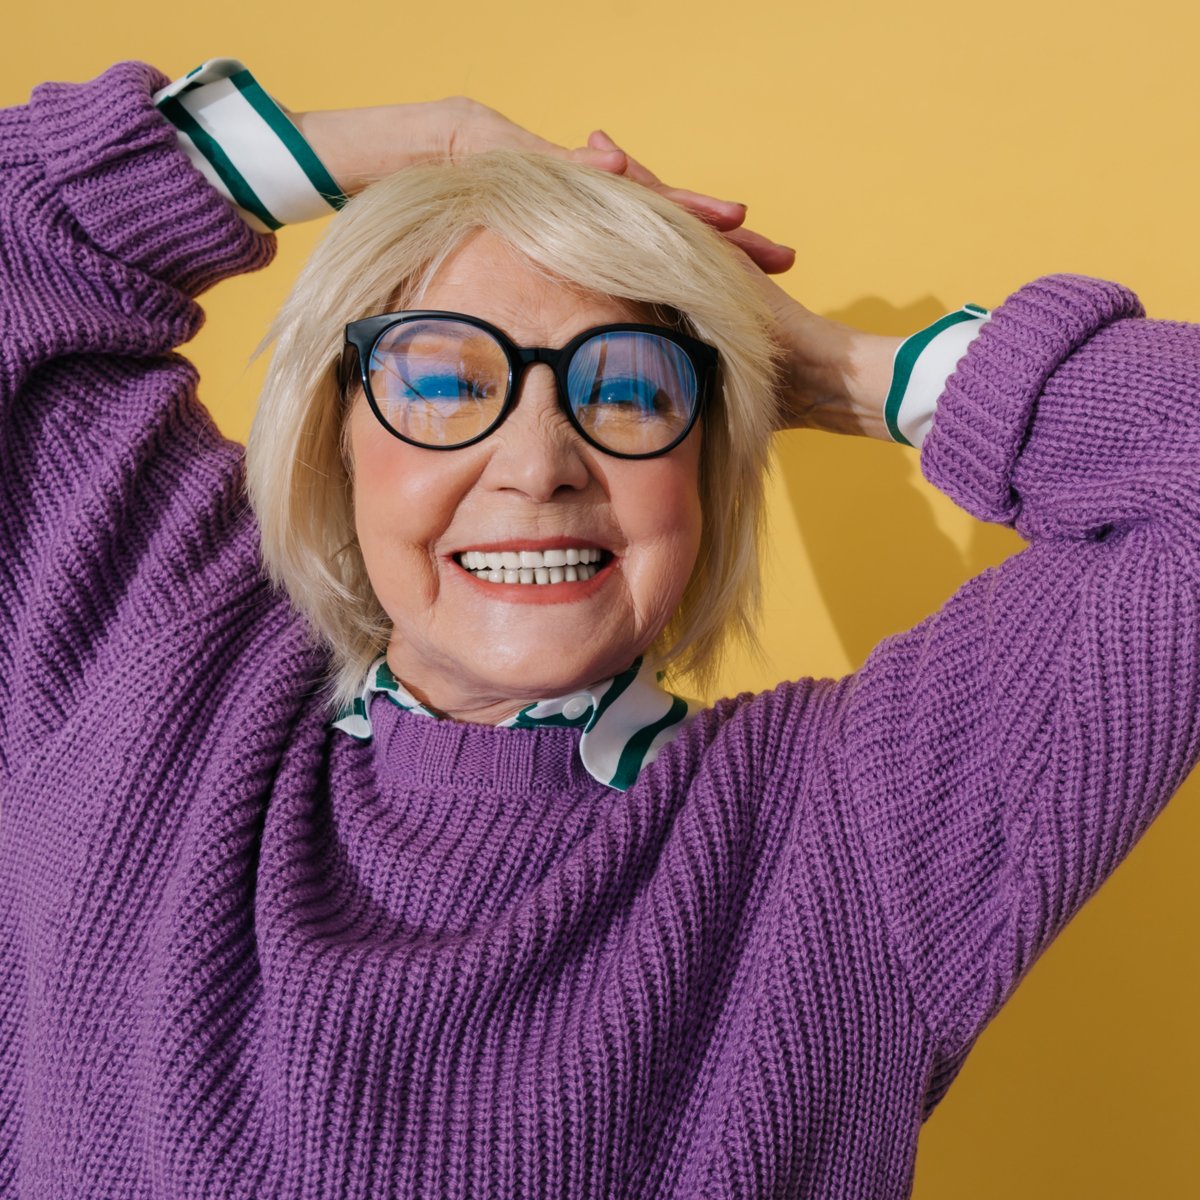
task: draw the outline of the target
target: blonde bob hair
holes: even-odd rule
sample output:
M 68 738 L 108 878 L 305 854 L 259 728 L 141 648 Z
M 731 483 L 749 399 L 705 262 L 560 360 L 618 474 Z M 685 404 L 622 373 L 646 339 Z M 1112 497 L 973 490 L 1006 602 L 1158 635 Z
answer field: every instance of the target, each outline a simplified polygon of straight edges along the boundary
M 421 294 L 446 258 L 478 229 L 498 235 L 556 282 L 652 308 L 659 319 L 716 346 L 720 357 L 718 386 L 703 423 L 699 486 L 703 525 L 700 553 L 678 609 L 648 652 L 672 674 L 687 672 L 701 689 L 711 685 L 727 639 L 736 637 L 755 649 L 760 596 L 759 556 L 771 435 L 776 423 L 776 372 L 779 359 L 770 312 L 735 249 L 710 227 L 668 199 L 628 179 L 547 155 L 497 149 L 461 160 L 409 167 L 372 182 L 340 211 L 302 270 L 254 356 L 275 344 L 246 451 L 248 494 L 260 528 L 263 566 L 331 652 L 325 696 L 338 708 L 359 694 L 368 666 L 387 646 L 391 625 L 372 588 L 355 532 L 353 471 L 346 436 L 351 389 L 339 379 L 346 323 L 367 315 L 419 307 Z

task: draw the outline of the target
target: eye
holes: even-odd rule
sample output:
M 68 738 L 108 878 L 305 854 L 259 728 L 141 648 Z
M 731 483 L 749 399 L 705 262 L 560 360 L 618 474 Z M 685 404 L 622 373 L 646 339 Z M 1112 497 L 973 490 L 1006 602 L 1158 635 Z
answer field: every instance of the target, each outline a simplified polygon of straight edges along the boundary
M 642 377 L 619 377 L 597 376 L 587 400 L 588 404 L 629 408 L 649 413 L 665 411 L 671 407 L 669 399 L 653 380 Z
M 490 399 L 496 389 L 493 381 L 446 371 L 419 374 L 402 381 L 401 394 L 404 399 L 432 401 L 438 400 L 467 401 L 480 401 Z
M 389 396 L 391 400 L 406 403 L 431 402 L 480 403 L 497 395 L 498 383 L 490 374 L 473 371 L 463 365 L 435 364 L 404 360 L 402 355 L 377 355 L 372 364 L 377 393 Z

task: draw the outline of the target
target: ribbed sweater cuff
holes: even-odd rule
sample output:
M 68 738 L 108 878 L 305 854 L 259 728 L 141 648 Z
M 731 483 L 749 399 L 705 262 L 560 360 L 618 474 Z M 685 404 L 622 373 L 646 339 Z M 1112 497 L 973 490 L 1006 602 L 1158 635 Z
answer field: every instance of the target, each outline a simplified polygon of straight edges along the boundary
M 128 61 L 117 63 L 96 78 L 84 83 L 46 82 L 33 89 L 29 106 L 32 128 L 48 177 L 91 240 L 104 252 L 194 297 L 224 277 L 265 266 L 275 256 L 276 238 L 252 231 L 179 149 L 176 130 L 154 107 L 151 94 L 170 80 L 148 63 Z
M 986 521 L 1012 525 L 1020 511 L 1020 499 L 1013 487 L 1013 473 L 1034 417 L 1035 404 L 1052 374 L 1071 354 L 1102 328 L 1117 319 L 1146 315 L 1137 295 L 1120 284 L 1080 275 L 1056 274 L 1041 277 L 1015 291 L 990 317 L 947 382 L 919 459 L 924 477 L 971 514 Z

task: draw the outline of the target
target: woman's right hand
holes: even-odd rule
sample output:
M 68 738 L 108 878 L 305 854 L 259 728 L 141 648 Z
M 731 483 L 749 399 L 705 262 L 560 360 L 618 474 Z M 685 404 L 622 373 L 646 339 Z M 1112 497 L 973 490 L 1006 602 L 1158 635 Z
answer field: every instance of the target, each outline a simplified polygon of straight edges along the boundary
M 675 201 L 740 245 L 764 271 L 778 272 L 789 268 L 795 253 L 743 228 L 746 206 L 664 184 L 597 130 L 584 147 L 566 148 L 535 135 L 486 105 L 460 95 L 436 101 L 298 113 L 284 110 L 347 196 L 355 194 L 371 182 L 403 168 L 428 161 L 456 161 L 474 153 L 501 148 L 532 151 L 560 157 L 631 178 Z
M 660 193 L 694 212 L 716 228 L 731 242 L 740 248 L 763 273 L 774 274 L 785 272 L 795 263 L 795 252 L 793 248 L 775 242 L 761 234 L 743 227 L 746 205 L 717 201 L 698 193 L 665 185 L 658 177 L 624 151 L 604 131 L 596 130 L 589 136 L 588 145 L 592 150 L 623 154 L 626 161 L 622 173 L 631 179 Z M 738 219 L 727 219 L 736 215 Z
M 567 158 L 620 174 L 627 166 L 623 152 L 584 148 L 572 151 L 541 138 L 515 124 L 495 110 L 466 97 L 457 96 L 435 101 L 299 113 L 284 109 L 347 195 L 355 194 L 371 182 L 403 168 L 429 161 L 457 161 L 471 154 L 499 148 L 528 150 Z

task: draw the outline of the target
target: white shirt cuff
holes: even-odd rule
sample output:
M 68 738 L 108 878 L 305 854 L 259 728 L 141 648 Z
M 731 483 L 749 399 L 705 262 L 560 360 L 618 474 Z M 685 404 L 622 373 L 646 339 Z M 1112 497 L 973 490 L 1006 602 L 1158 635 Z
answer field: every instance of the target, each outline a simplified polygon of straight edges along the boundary
M 205 177 L 224 195 L 251 227 L 262 233 L 331 214 L 346 203 L 346 196 L 299 131 L 239 60 L 214 57 L 154 94 L 153 99 L 160 112 L 176 126 L 180 146 Z
M 966 304 L 960 309 L 947 314 L 929 326 L 907 337 L 896 350 L 893 360 L 893 378 L 885 404 L 885 419 L 892 439 L 917 448 L 922 446 L 931 426 L 938 402 L 947 382 L 970 345 L 991 315 L 987 309 L 975 304 Z

